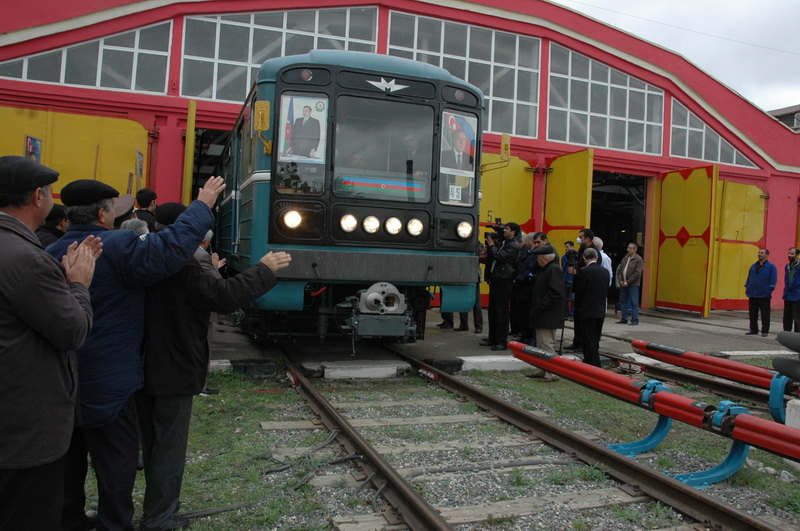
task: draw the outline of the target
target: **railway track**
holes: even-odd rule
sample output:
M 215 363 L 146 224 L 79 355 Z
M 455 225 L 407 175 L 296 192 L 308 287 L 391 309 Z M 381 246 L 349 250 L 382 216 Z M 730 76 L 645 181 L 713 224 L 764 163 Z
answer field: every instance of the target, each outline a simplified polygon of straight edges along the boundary
M 329 431 L 344 450 L 346 458 L 359 465 L 359 470 L 347 476 L 313 478 L 315 489 L 338 487 L 339 491 L 350 489 L 358 500 L 368 485 L 372 490 L 367 510 L 358 502 L 358 511 L 334 517 L 334 527 L 341 530 L 385 529 L 483 529 L 487 526 L 515 522 L 522 529 L 542 526 L 552 512 L 574 512 L 579 522 L 608 518 L 630 506 L 673 507 L 673 511 L 661 522 L 635 525 L 629 529 L 691 525 L 721 529 L 787 529 L 782 525 L 763 520 L 596 443 L 590 437 L 562 428 L 540 414 L 524 410 L 399 353 L 438 386 L 416 384 L 401 395 L 408 398 L 387 400 L 386 395 L 348 385 L 346 398 L 337 397 L 335 386 L 328 385 L 325 393 L 287 361 L 287 368 L 296 388 Z M 476 483 L 489 496 L 475 504 L 481 492 L 472 492 Z M 286 422 L 261 425 L 265 429 L 285 429 Z M 579 478 L 567 486 L 555 479 L 566 477 Z M 297 450 L 285 450 L 284 459 L 297 458 Z M 585 528 L 602 528 L 607 524 L 593 524 Z M 391 415 L 401 405 L 402 416 Z M 423 443 L 428 435 L 437 442 Z M 440 387 L 450 392 L 443 397 Z M 616 521 L 614 528 L 624 528 Z

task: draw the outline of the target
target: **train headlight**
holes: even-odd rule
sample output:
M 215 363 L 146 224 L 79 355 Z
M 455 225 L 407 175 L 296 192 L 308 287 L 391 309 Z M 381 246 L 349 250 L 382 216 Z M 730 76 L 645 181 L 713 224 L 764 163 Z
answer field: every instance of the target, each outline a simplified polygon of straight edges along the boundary
M 351 214 L 345 214 L 340 220 L 340 226 L 342 230 L 348 233 L 352 232 L 357 228 L 358 222 L 355 216 Z
M 298 211 L 294 210 L 290 210 L 283 214 L 283 221 L 286 226 L 291 229 L 297 228 L 300 224 L 302 220 L 302 217 Z
M 373 234 L 377 232 L 380 227 L 380 222 L 378 218 L 374 216 L 367 216 L 363 221 L 362 225 L 364 230 L 369 234 Z
M 407 231 L 413 236 L 418 236 L 422 233 L 424 226 L 422 221 L 418 219 L 414 218 L 409 220 L 407 224 Z
M 473 231 L 473 227 L 471 223 L 463 221 L 458 224 L 456 228 L 456 232 L 459 237 L 463 239 L 469 239 Z
M 402 227 L 402 223 L 399 219 L 395 217 L 390 217 L 385 223 L 385 228 L 388 233 L 393 235 L 397 235 L 401 231 Z

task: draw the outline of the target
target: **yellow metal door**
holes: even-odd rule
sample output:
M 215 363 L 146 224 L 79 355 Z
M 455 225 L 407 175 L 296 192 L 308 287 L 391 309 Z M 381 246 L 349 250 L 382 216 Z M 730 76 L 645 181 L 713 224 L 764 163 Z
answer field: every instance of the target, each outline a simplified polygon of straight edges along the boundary
M 718 166 L 712 165 L 703 167 L 669 172 L 661 175 L 661 189 L 658 222 L 658 243 L 655 306 L 697 312 L 708 317 L 711 296 L 710 283 L 716 236 L 715 211 L 715 196 L 718 178 Z
M 589 149 L 558 157 L 550 163 L 551 170 L 547 173 L 545 181 L 545 192 L 543 230 L 548 236 L 549 240 L 561 254 L 564 241 L 575 239 L 579 230 L 590 227 L 593 166 L 593 149 Z

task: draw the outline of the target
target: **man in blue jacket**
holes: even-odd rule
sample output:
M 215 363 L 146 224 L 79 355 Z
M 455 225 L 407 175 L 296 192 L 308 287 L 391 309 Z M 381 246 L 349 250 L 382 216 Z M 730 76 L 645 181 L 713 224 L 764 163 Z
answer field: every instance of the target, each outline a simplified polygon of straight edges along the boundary
M 800 332 L 800 270 L 798 270 L 798 247 L 791 247 L 788 252 L 788 262 L 785 268 L 785 282 L 783 298 L 784 302 L 783 327 L 783 331 L 789 331 Z
M 758 249 L 758 260 L 750 267 L 745 285 L 746 295 L 749 299 L 749 310 L 750 330 L 745 335 L 756 335 L 758 331 L 758 314 L 761 313 L 761 336 L 767 337 L 770 326 L 770 310 L 772 293 L 776 286 L 777 280 L 777 269 L 768 259 L 769 249 Z
M 76 180 L 61 189 L 61 200 L 68 208 L 71 229 L 57 242 L 47 248 L 47 252 L 60 259 L 72 242 L 81 241 L 89 234 L 99 236 L 103 243 L 103 253 L 96 263 L 94 278 L 90 290 L 94 321 L 89 339 L 78 351 L 79 394 L 81 423 L 74 428 L 65 464 L 64 506 L 61 530 L 88 529 L 94 524 L 86 517 L 84 484 L 88 467 L 87 452 L 91 458 L 98 484 L 99 498 L 97 527 L 101 529 L 132 530 L 133 505 L 132 494 L 138 460 L 138 438 L 133 394 L 143 386 L 145 307 L 145 288 L 178 272 L 191 258 L 213 223 L 212 206 L 225 186 L 222 178 L 212 177 L 199 192 L 198 197 L 168 230 L 155 234 L 139 235 L 132 231 L 112 230 L 115 216 L 114 200 L 120 193 L 106 184 L 91 180 Z

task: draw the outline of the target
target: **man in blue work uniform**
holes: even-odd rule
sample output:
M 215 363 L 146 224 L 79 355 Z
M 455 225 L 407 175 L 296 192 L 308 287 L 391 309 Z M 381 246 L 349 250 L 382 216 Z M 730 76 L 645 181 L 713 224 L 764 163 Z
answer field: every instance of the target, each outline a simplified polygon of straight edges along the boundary
M 750 267 L 745 285 L 746 295 L 749 299 L 749 312 L 750 330 L 745 335 L 756 335 L 758 331 L 758 314 L 761 313 L 761 336 L 767 337 L 770 326 L 770 310 L 772 293 L 777 283 L 777 268 L 768 260 L 769 250 L 765 249 L 758 249 L 758 260 Z
M 199 193 L 198 197 L 169 229 L 157 234 L 138 235 L 132 231 L 112 230 L 115 216 L 113 203 L 119 192 L 106 184 L 91 180 L 76 180 L 61 189 L 61 200 L 68 208 L 70 231 L 46 250 L 59 260 L 73 241 L 81 241 L 90 233 L 102 238 L 104 254 L 96 261 L 95 275 L 90 290 L 94 319 L 92 331 L 86 343 L 77 351 L 81 424 L 74 429 L 65 464 L 65 487 L 61 530 L 88 529 L 95 524 L 86 517 L 84 484 L 87 471 L 87 452 L 91 457 L 98 484 L 99 498 L 97 527 L 101 529 L 132 530 L 133 504 L 131 499 L 138 459 L 138 438 L 133 394 L 143 385 L 145 301 L 145 288 L 178 272 L 192 256 L 213 222 L 212 206 L 225 185 L 221 178 L 211 177 Z
M 784 302 L 783 325 L 783 331 L 789 331 L 800 332 L 800 271 L 797 267 L 800 262 L 798 258 L 798 247 L 790 247 L 788 253 L 788 262 L 785 268 L 785 281 L 783 297 Z

